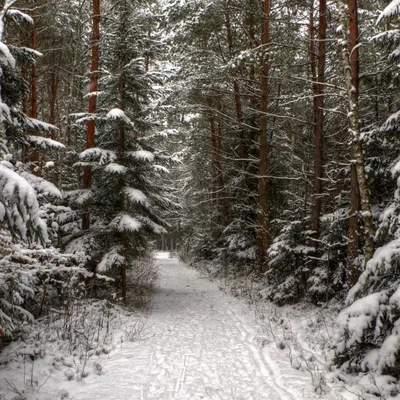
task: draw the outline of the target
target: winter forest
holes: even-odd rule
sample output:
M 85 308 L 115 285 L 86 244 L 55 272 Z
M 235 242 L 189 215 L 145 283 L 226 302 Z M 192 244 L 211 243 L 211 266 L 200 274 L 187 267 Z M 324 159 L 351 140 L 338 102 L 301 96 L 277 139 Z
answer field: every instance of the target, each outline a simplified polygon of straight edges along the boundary
M 0 13 L 0 399 L 166 399 L 281 400 L 322 398 L 329 399 L 400 399 L 400 0 L 1 0 Z M 129 385 L 129 392 L 113 392 Z M 124 364 L 136 355 L 136 364 Z

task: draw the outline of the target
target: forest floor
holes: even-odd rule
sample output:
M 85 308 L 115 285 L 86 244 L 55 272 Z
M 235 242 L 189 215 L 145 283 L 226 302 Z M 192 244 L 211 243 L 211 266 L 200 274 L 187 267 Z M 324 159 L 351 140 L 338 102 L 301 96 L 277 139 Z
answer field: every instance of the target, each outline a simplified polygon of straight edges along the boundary
M 152 310 L 140 339 L 135 341 L 126 341 L 101 358 L 97 373 L 91 373 L 82 380 L 62 380 L 52 377 L 44 383 L 42 393 L 58 393 L 54 398 L 65 398 L 77 400 L 163 400 L 196 400 L 200 399 L 219 400 L 292 400 L 325 399 L 329 400 L 350 399 L 378 399 L 369 394 L 352 394 L 337 378 L 331 379 L 324 366 L 326 356 L 319 343 L 325 336 L 318 333 L 322 328 L 314 322 L 321 319 L 313 310 L 290 309 L 292 320 L 270 308 L 256 311 L 244 301 L 226 293 L 219 285 L 165 253 L 157 253 L 160 279 L 153 301 Z M 32 399 L 52 398 L 35 394 Z M 325 328 L 329 337 L 329 327 Z

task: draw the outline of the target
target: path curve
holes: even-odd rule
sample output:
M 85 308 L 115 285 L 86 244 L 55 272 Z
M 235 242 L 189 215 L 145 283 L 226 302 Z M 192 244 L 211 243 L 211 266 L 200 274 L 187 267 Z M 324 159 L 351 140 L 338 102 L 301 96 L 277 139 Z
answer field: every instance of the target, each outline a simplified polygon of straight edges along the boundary
M 219 400 L 291 400 L 300 399 L 288 391 L 287 385 L 277 369 L 276 362 L 269 361 L 256 341 L 257 329 L 253 316 L 246 305 L 221 291 L 217 285 L 175 259 L 168 258 L 167 253 L 159 253 L 158 263 L 160 274 L 160 283 L 154 299 L 154 304 L 146 332 L 147 340 L 133 343 L 126 343 L 112 354 L 103 364 L 105 374 L 99 378 L 88 376 L 72 396 L 76 400 L 126 400 L 196 400 L 200 399 Z

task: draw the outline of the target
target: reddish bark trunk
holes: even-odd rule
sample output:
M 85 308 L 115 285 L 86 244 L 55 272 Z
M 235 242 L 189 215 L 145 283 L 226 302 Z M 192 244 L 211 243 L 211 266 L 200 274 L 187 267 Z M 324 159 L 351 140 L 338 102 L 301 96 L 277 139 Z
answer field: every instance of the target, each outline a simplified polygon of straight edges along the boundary
M 218 169 L 217 155 L 218 149 L 218 145 L 216 132 L 215 125 L 215 118 L 211 115 L 209 119 L 210 126 L 210 130 L 212 151 L 212 161 L 211 165 L 212 171 L 211 170 L 212 176 L 212 193 L 211 197 L 213 202 L 213 207 L 216 208 L 217 206 L 217 198 L 218 186 L 217 181 L 219 172 Z M 218 224 L 216 220 L 212 218 L 211 222 L 211 226 L 212 230 L 211 235 L 213 240 L 216 241 L 219 237 L 220 234 L 218 230 Z
M 312 243 L 313 247 L 317 248 L 320 234 L 320 219 L 322 208 L 323 184 L 323 149 L 324 127 L 324 102 L 325 98 L 324 93 L 326 55 L 327 8 L 326 7 L 326 0 L 320 0 L 319 5 L 318 47 L 318 53 L 317 57 L 311 60 L 312 73 L 317 75 L 313 77 L 314 81 L 313 89 L 314 93 L 314 124 L 315 146 L 315 162 L 314 173 L 315 179 L 314 198 L 312 216 L 312 221 L 313 239 Z M 310 31 L 314 31 L 311 17 L 310 24 Z M 314 53 L 311 50 L 311 55 Z M 317 66 L 315 63 L 317 60 Z
M 267 263 L 267 252 L 270 242 L 268 210 L 269 205 L 268 200 L 268 182 L 267 178 L 268 166 L 268 160 L 267 160 L 269 149 L 268 142 L 268 116 L 267 118 L 268 106 L 269 76 L 269 64 L 264 55 L 261 58 L 261 94 L 260 117 L 260 141 L 259 139 L 260 149 L 259 178 L 259 193 L 258 200 L 259 204 L 258 219 L 258 265 L 260 271 L 264 271 Z M 270 0 L 264 0 L 264 16 L 262 42 L 263 50 L 265 50 L 270 41 L 270 14 L 271 4 Z
M 36 65 L 32 63 L 31 74 L 31 107 L 30 116 L 33 118 L 37 119 L 38 115 L 37 108 L 37 82 Z M 32 44 L 31 46 L 33 50 L 36 50 L 37 45 L 36 44 L 36 28 L 34 24 L 32 31 Z
M 242 102 L 240 92 L 239 80 L 236 76 L 233 81 L 233 86 L 235 107 L 237 122 L 238 122 L 239 136 L 241 143 L 241 149 L 242 167 L 245 168 L 246 166 L 247 152 L 247 145 L 244 133 L 243 124 L 243 113 Z M 233 38 L 231 22 L 229 11 L 225 11 L 225 25 L 227 33 L 227 40 L 229 53 L 232 58 L 233 52 Z
M 93 0 L 93 17 L 92 40 L 91 74 L 90 85 L 90 93 L 97 92 L 98 88 L 99 53 L 100 29 L 100 0 Z M 95 137 L 95 120 L 88 121 L 87 130 L 87 141 L 86 148 L 89 149 L 94 147 Z M 83 182 L 83 189 L 90 189 L 92 186 L 92 172 L 90 166 L 84 167 Z M 90 214 L 88 209 L 86 209 L 83 216 L 82 225 L 82 229 L 85 230 L 90 228 Z M 97 102 L 97 95 L 91 95 L 89 101 L 89 114 L 95 114 Z
M 23 113 L 27 115 L 28 113 L 28 107 L 29 107 L 28 103 L 29 101 L 28 96 L 26 96 L 23 101 L 22 105 L 23 109 Z M 26 67 L 23 62 L 21 65 L 21 74 L 24 80 L 28 81 L 28 76 Z M 21 28 L 19 32 L 20 34 L 20 45 L 21 47 L 25 47 L 26 43 L 25 42 L 25 38 L 23 29 Z
M 52 72 L 51 81 L 51 87 L 50 106 L 49 123 L 55 125 L 56 123 L 56 117 L 57 97 L 58 91 L 59 77 L 59 73 L 58 66 L 56 66 L 54 71 Z M 55 139 L 55 133 L 52 129 L 51 135 L 51 139 Z
M 33 62 L 31 69 L 31 90 L 30 95 L 31 93 L 30 100 L 30 117 L 36 119 L 38 118 L 37 99 L 37 75 L 36 66 Z M 39 166 L 40 159 L 40 155 L 38 149 L 34 149 L 31 156 L 30 160 L 32 164 L 32 171 L 34 175 L 40 176 L 40 164 Z M 36 27 L 34 24 L 32 29 L 31 48 L 35 50 L 37 46 L 36 43 Z
M 119 84 L 120 98 L 120 102 L 119 106 L 121 110 L 125 111 L 125 76 L 123 68 L 124 64 L 124 55 L 122 55 L 120 66 L 121 71 L 120 75 Z M 120 133 L 119 142 L 119 163 L 124 166 L 125 160 L 125 123 L 121 119 L 120 124 L 119 135 Z M 123 301 L 126 303 L 127 295 L 127 282 L 126 275 L 127 265 L 125 264 L 121 266 L 121 289 Z M 124 233 L 121 233 L 121 243 L 123 247 L 125 252 L 127 252 L 127 242 Z M 125 204 L 122 205 L 123 211 L 125 208 Z
M 358 5 L 357 0 L 348 0 L 350 19 L 349 27 L 350 49 L 351 47 L 350 61 L 352 72 L 352 84 L 355 89 L 356 98 L 358 101 L 359 91 L 359 77 L 360 73 L 359 64 L 359 51 L 358 47 L 359 39 L 358 14 Z
M 348 22 L 349 18 L 348 13 L 349 9 L 348 4 L 345 0 L 338 0 L 339 21 L 342 29 L 338 30 L 338 42 L 341 48 L 343 60 L 344 74 L 346 90 L 349 103 L 349 111 L 348 115 L 349 125 L 349 132 L 352 145 L 351 148 L 352 152 L 351 156 L 355 161 L 355 165 L 357 176 L 362 218 L 363 222 L 363 228 L 365 259 L 366 262 L 373 257 L 375 245 L 374 242 L 375 229 L 371 207 L 371 201 L 366 171 L 365 160 L 361 138 L 360 111 L 358 101 L 358 94 L 353 85 L 355 79 L 353 76 L 353 68 L 351 64 L 351 50 L 358 50 L 351 47 L 346 39 Z M 354 26 L 353 31 L 352 35 L 354 35 Z
M 350 204 L 349 217 L 349 237 L 347 258 L 348 274 L 348 283 L 350 288 L 356 283 L 361 271 L 356 261 L 359 254 L 359 235 L 360 219 L 359 219 L 361 207 L 359 184 L 357 176 L 356 164 L 353 160 L 350 167 L 351 175 Z M 350 18 L 349 21 L 350 55 L 350 62 L 352 73 L 352 85 L 355 90 L 354 97 L 358 103 L 359 91 L 359 51 L 357 46 L 359 40 L 358 17 L 358 7 L 357 0 L 348 0 Z M 354 159 L 353 155 L 355 151 L 353 143 L 351 146 L 351 158 Z

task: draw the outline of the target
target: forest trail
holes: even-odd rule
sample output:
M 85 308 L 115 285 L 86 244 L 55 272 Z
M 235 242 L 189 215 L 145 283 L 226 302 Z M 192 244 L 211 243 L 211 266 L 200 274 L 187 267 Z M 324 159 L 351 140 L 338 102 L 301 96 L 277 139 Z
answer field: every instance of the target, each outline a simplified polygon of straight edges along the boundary
M 253 315 L 245 304 L 221 291 L 217 285 L 177 260 L 168 258 L 168 253 L 158 253 L 157 263 L 159 267 L 160 277 L 159 287 L 155 295 L 153 309 L 147 325 L 144 340 L 123 345 L 102 362 L 104 373 L 101 377 L 92 374 L 74 388 L 71 397 L 75 400 L 139 400 L 162 399 L 195 400 L 199 399 L 222 400 L 291 400 L 310 399 L 315 394 L 306 387 L 310 384 L 296 374 L 285 357 L 271 358 L 268 351 L 256 343 L 257 327 Z

